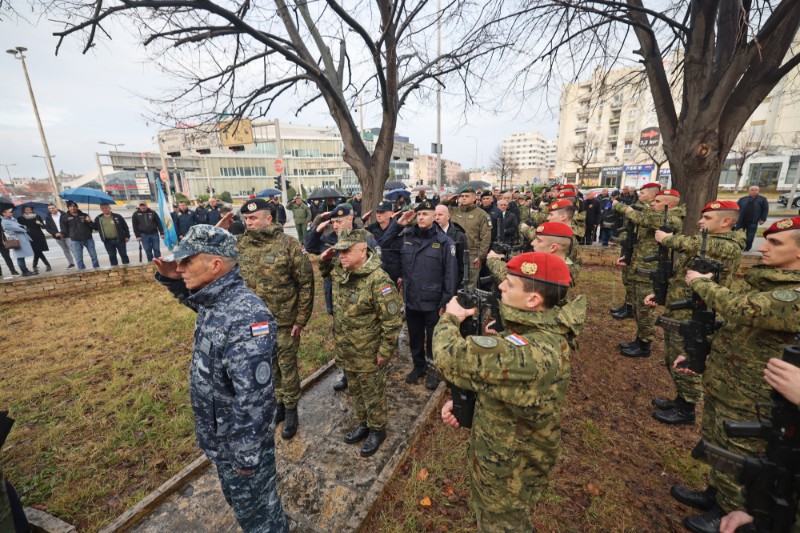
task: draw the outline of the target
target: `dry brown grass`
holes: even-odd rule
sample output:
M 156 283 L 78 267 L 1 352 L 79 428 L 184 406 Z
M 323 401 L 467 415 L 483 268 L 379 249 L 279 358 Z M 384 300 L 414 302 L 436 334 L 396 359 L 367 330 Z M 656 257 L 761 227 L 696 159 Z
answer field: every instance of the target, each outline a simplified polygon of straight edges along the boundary
M 0 457 L 6 476 L 16 485 L 25 505 L 41 508 L 87 532 L 97 530 L 180 470 L 200 453 L 196 446 L 188 389 L 188 372 L 195 314 L 175 301 L 167 290 L 152 282 L 89 294 L 16 303 L 4 306 L 0 341 L 4 347 L 0 355 L 0 408 L 9 410 L 16 423 Z M 325 313 L 320 282 L 314 316 L 304 335 L 299 355 L 301 377 L 307 376 L 328 359 L 333 350 L 329 318 Z

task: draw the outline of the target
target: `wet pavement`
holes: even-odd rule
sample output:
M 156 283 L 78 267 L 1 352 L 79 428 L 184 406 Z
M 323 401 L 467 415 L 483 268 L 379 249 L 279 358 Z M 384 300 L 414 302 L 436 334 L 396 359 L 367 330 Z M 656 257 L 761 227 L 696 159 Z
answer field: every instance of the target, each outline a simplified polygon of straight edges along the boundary
M 300 428 L 293 440 L 284 441 L 279 437 L 280 424 L 276 433 L 279 491 L 292 531 L 314 532 L 353 531 L 359 528 L 389 478 L 436 400 L 423 384 L 407 385 L 403 378 L 412 366 L 404 336 L 401 336 L 401 351 L 391 364 L 387 385 L 387 399 L 390 410 L 386 440 L 374 456 L 366 459 L 359 456 L 361 444 L 348 445 L 343 442 L 344 434 L 354 427 L 351 404 L 345 392 L 333 392 L 332 385 L 339 379 L 340 371 L 335 369 L 326 373 L 303 394 L 299 407 Z M 235 518 L 221 493 L 215 467 L 211 464 L 199 475 L 169 497 L 130 530 L 139 533 L 165 532 L 188 533 L 239 531 Z

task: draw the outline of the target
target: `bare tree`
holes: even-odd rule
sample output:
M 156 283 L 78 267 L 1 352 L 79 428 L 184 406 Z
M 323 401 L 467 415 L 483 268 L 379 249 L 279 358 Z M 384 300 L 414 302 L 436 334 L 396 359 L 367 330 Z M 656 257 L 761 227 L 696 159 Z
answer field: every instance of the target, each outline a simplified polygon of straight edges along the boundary
M 172 121 L 192 119 L 213 122 L 218 116 L 259 118 L 267 115 L 277 101 L 293 103 L 297 113 L 319 99 L 325 104 L 343 139 L 343 157 L 358 177 L 368 206 L 379 202 L 389 171 L 398 114 L 414 93 L 425 94 L 454 80 L 453 94 L 466 95 L 465 103 L 471 101 L 489 69 L 498 65 L 490 59 L 505 46 L 505 36 L 499 38 L 491 33 L 500 2 L 476 4 L 467 0 L 446 0 L 438 12 L 425 1 L 376 0 L 345 6 L 336 0 L 253 2 L 249 0 L 43 0 L 48 16 L 63 21 L 57 52 L 66 38 L 75 35 L 82 37 L 84 54 L 100 39 L 111 37 L 111 20 L 122 18 L 148 48 L 156 48 L 152 54 L 182 80 L 179 91 L 164 101 L 163 115 Z M 376 102 L 381 108 L 381 128 L 370 154 L 351 114 L 361 94 L 367 103 Z M 447 49 L 439 53 L 429 43 L 434 42 L 438 25 L 446 37 Z
M 499 177 L 501 189 L 505 189 L 508 184 L 507 180 L 513 180 L 513 176 L 518 172 L 518 166 L 514 160 L 507 154 L 502 151 L 502 146 L 498 146 L 494 153 L 491 165 L 491 168 L 496 171 Z
M 660 142 L 656 144 L 639 144 L 639 150 L 640 154 L 649 161 L 653 163 L 654 167 L 653 178 L 656 182 L 659 178 L 661 168 L 668 160 L 663 148 L 663 146 Z
M 728 156 L 733 158 L 737 176 L 733 191 L 738 193 L 739 189 L 744 167 L 747 161 L 768 147 L 765 133 L 763 129 L 757 129 L 748 127 L 741 131 L 733 145 Z
M 577 183 L 584 174 L 588 166 L 597 159 L 597 150 L 601 147 L 602 139 L 593 132 L 588 132 L 570 145 L 570 149 L 572 160 L 578 167 L 578 176 L 575 178 Z
M 665 152 L 669 160 L 674 186 L 680 190 L 687 204 L 686 231 L 693 232 L 701 206 L 716 196 L 721 167 L 737 136 L 753 112 L 780 80 L 800 65 L 800 54 L 793 43 L 800 25 L 800 3 L 796 0 L 675 0 L 659 2 L 657 7 L 646 7 L 643 0 L 545 0 L 540 2 L 523 2 L 514 7 L 515 30 L 512 35 L 518 49 L 534 52 L 525 72 L 532 73 L 542 61 L 546 67 L 544 77 L 518 76 L 519 84 L 513 90 L 529 90 L 532 84 L 554 84 L 586 77 L 595 67 L 603 70 L 640 63 L 652 96 Z M 634 41 L 638 46 L 631 57 L 628 53 Z
M 465 171 L 461 171 L 450 181 L 450 185 L 454 187 L 460 187 L 469 182 L 470 180 L 470 173 Z

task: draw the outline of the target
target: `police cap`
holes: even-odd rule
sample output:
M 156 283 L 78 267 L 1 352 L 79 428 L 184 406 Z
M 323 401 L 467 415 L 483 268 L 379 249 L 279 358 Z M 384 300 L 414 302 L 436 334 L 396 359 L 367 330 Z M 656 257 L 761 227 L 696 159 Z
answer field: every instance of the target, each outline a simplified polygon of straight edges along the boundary
M 236 244 L 236 238 L 226 230 L 219 227 L 206 224 L 198 224 L 190 228 L 184 237 L 174 249 L 172 254 L 163 259 L 168 262 L 176 261 L 202 253 L 225 257 L 238 258 L 238 251 Z

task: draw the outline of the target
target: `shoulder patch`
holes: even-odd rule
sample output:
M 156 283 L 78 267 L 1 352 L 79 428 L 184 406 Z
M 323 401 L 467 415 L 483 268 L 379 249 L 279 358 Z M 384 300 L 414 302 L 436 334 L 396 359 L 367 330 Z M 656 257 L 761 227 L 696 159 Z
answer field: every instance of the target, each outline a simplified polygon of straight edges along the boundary
M 392 290 L 391 291 L 391 286 L 387 285 L 388 286 L 383 287 L 380 289 L 381 295 L 386 296 L 390 294 L 391 294 Z
M 517 346 L 524 346 L 528 344 L 528 341 L 522 337 L 516 334 L 512 334 L 505 337 L 506 340 Z
M 262 385 L 266 384 L 269 380 L 270 369 L 270 365 L 265 361 L 260 362 L 255 371 L 255 378 L 257 382 Z
M 471 336 L 470 339 L 476 344 L 480 347 L 488 349 L 494 348 L 498 346 L 498 342 L 496 338 L 487 336 Z
M 392 301 L 390 301 L 387 305 L 387 310 L 390 315 L 395 315 L 399 312 L 399 308 L 396 302 Z
M 263 322 L 261 323 L 255 323 L 250 326 L 251 332 L 251 336 L 254 337 L 266 335 L 270 333 L 269 322 Z
M 450 248 L 451 255 L 455 257 L 456 255 L 456 249 L 455 245 L 451 245 Z M 799 288 L 798 290 L 800 290 Z
M 800 288 L 795 291 L 787 290 L 780 290 L 774 291 L 770 294 L 774 299 L 779 301 L 789 303 L 793 302 L 799 298 L 797 291 L 800 291 Z

